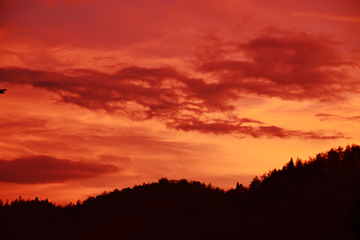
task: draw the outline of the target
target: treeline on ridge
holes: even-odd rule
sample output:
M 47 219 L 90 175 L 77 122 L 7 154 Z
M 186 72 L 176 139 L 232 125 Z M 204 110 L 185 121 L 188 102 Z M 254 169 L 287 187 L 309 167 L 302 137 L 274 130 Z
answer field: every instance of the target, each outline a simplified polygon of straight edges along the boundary
M 360 147 L 355 145 L 344 148 L 332 149 L 304 162 L 299 159 L 295 162 L 291 159 L 282 169 L 275 169 L 259 177 L 255 177 L 248 187 L 237 183 L 236 188 L 226 191 L 196 181 L 160 179 L 158 182 L 145 184 L 101 194 L 95 197 L 90 197 L 84 201 L 62 207 L 45 200 L 24 200 L 20 198 L 6 204 L 0 203 L 0 239 L 172 239 L 342 239 L 360 239 Z

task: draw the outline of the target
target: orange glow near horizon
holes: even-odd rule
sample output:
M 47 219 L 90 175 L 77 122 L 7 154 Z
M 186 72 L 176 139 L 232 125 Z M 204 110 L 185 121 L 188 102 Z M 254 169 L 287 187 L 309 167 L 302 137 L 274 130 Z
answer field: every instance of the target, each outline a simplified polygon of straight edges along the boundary
M 360 2 L 355 0 L 317 1 L 270 1 L 260 0 L 252 1 L 156 0 L 124 1 L 60 0 L 14 1 L 0 0 L 0 89 L 7 89 L 6 93 L 0 95 L 0 198 L 4 202 L 20 197 L 24 199 L 45 198 L 58 204 L 65 204 L 109 191 L 155 181 L 161 178 L 197 180 L 224 189 L 234 188 L 238 182 L 248 185 L 252 178 L 284 165 L 291 157 L 305 160 L 331 148 L 351 144 L 360 144 Z

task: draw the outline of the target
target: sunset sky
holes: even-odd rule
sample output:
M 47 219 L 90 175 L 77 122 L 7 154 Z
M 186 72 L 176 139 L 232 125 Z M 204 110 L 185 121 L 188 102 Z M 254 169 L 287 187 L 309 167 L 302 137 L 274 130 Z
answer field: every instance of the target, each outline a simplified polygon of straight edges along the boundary
M 65 204 L 113 190 L 156 181 L 161 178 L 195 180 L 225 189 L 234 188 L 238 182 L 248 185 L 253 177 L 281 167 L 292 158 L 305 160 L 333 147 L 360 144 L 360 0 L 255 0 L 251 1 L 239 0 L 102 0 L 0 0 L 0 89 L 8 89 L 0 98 L 0 198 L 4 203 L 20 196 L 25 199 L 47 199 L 58 204 Z

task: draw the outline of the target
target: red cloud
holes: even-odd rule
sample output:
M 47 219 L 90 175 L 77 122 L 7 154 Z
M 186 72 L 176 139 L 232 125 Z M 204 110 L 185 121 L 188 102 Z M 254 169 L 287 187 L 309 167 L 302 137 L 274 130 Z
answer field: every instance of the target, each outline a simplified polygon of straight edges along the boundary
M 195 66 L 200 71 L 212 74 L 212 81 L 193 77 L 170 67 L 152 68 L 146 68 L 134 66 L 121 69 L 113 74 L 109 74 L 87 69 L 70 69 L 62 73 L 58 73 L 15 68 L 0 69 L 0 82 L 7 82 L 15 84 L 27 84 L 57 93 L 60 97 L 60 101 L 78 105 L 93 110 L 103 109 L 110 113 L 121 112 L 135 120 L 144 120 L 156 118 L 165 123 L 168 127 L 186 131 L 211 132 L 217 134 L 227 134 L 232 133 L 257 137 L 263 136 L 272 137 L 280 137 L 329 138 L 321 134 L 309 133 L 287 130 L 273 126 L 258 126 L 259 121 L 248 119 L 247 126 L 242 125 L 245 118 L 234 120 L 234 116 L 231 112 L 236 109 L 232 101 L 242 98 L 249 93 L 294 100 L 316 99 L 321 100 L 337 100 L 344 97 L 346 92 L 359 92 L 360 82 L 353 79 L 346 73 L 345 68 L 359 66 L 354 62 L 343 58 L 340 52 L 336 50 L 340 44 L 330 40 L 326 37 L 316 37 L 303 33 L 283 31 L 275 31 L 260 35 L 245 42 L 227 42 L 223 40 L 215 39 L 214 44 L 199 50 L 198 58 Z M 208 114 L 214 112 L 224 112 L 228 115 L 222 120 L 209 118 Z M 333 138 L 340 138 L 343 134 L 336 134 Z
M 340 43 L 332 41 L 326 37 L 317 37 L 302 33 L 282 31 L 276 31 L 273 33 L 267 33 L 248 40 L 245 42 L 229 42 L 221 41 L 217 39 L 213 41 L 213 47 L 206 46 L 204 49 L 199 49 L 198 58 L 196 65 L 198 70 L 203 72 L 212 73 L 220 79 L 220 83 L 227 86 L 227 88 L 239 93 L 252 93 L 285 99 L 298 100 L 310 99 L 333 100 L 343 96 L 344 92 L 359 92 L 360 82 L 353 79 L 348 75 L 344 69 L 346 67 L 356 67 L 360 66 L 356 62 L 345 59 L 338 50 Z M 236 54 L 241 60 L 232 60 Z M 228 58 L 229 54 L 233 57 Z M 210 51 L 214 48 L 214 52 Z
M 59 94 L 61 101 L 78 105 L 92 110 L 103 109 L 110 113 L 117 112 L 122 112 L 135 119 L 142 120 L 156 118 L 164 122 L 170 128 L 186 131 L 198 131 L 203 133 L 226 134 L 230 133 L 255 137 L 276 137 L 283 138 L 294 137 L 318 139 L 339 138 L 344 136 L 340 133 L 335 136 L 324 136 L 319 133 L 286 130 L 275 126 L 256 126 L 263 123 L 259 121 L 245 118 L 238 118 L 230 112 L 236 108 L 228 103 L 240 97 L 240 93 L 237 93 L 237 84 L 233 82 L 206 83 L 203 79 L 189 77 L 171 68 L 153 68 L 127 67 L 113 74 L 107 74 L 91 70 L 73 69 L 63 73 L 56 73 L 23 69 L 0 69 L 0 81 L 21 84 L 29 84 L 35 87 L 42 88 Z M 229 112 L 224 119 L 213 119 L 201 120 L 208 112 Z M 128 106 L 129 101 L 138 104 L 142 109 L 133 109 Z M 244 122 L 252 126 L 243 126 Z
M 201 113 L 205 111 L 222 111 L 233 110 L 234 106 L 228 104 L 229 100 L 240 98 L 223 84 L 209 84 L 205 83 L 204 79 L 192 78 L 185 75 L 171 68 L 156 68 L 152 69 L 137 67 L 129 67 L 121 70 L 112 75 L 90 70 L 78 69 L 73 69 L 62 73 L 56 73 L 23 69 L 0 69 L 0 81 L 21 84 L 29 84 L 35 87 L 41 88 L 58 93 L 60 95 L 63 102 L 72 103 L 94 110 L 97 109 L 104 109 L 109 112 L 112 112 L 120 110 L 127 113 L 133 117 L 147 119 L 154 117 L 165 118 L 169 116 L 178 114 L 182 111 L 190 111 L 196 113 Z M 142 112 L 136 112 L 126 107 L 127 102 L 133 102 L 143 107 Z
M 28 184 L 39 183 L 53 183 L 64 182 L 68 180 L 87 178 L 92 178 L 102 174 L 113 173 L 119 171 L 119 168 L 114 165 L 93 163 L 77 162 L 65 159 L 58 159 L 48 156 L 41 155 L 39 156 L 34 156 L 15 159 L 11 161 L 0 160 L 0 181 L 7 182 Z

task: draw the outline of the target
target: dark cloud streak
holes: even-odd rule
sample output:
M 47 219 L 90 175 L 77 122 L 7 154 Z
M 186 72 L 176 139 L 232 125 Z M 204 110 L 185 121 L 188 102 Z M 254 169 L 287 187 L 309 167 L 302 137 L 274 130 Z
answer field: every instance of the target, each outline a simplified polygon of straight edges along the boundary
M 33 156 L 15 159 L 11 161 L 0 160 L 0 182 L 7 182 L 27 184 L 42 183 L 61 183 L 70 180 L 88 178 L 92 178 L 104 174 L 113 173 L 119 171 L 119 168 L 114 165 L 82 162 L 77 162 L 65 159 L 58 159 L 48 156 L 41 155 L 39 156 Z
M 254 138 L 259 138 L 263 137 L 274 138 L 274 137 L 281 138 L 286 138 L 297 137 L 303 139 L 317 139 L 321 140 L 334 139 L 345 138 L 344 134 L 340 132 L 335 133 L 335 135 L 326 136 L 320 132 L 313 132 L 315 131 L 306 132 L 298 130 L 287 130 L 279 127 L 273 126 L 243 126 L 241 122 L 220 121 L 216 122 L 209 123 L 198 120 L 199 119 L 191 118 L 193 119 L 179 120 L 167 124 L 170 127 L 178 130 L 189 131 L 198 131 L 202 133 L 225 134 L 233 134 L 243 136 L 250 136 Z M 261 122 L 249 120 L 244 122 L 255 123 L 259 123 Z
M 344 121 L 360 121 L 360 116 L 349 116 L 351 117 L 336 115 L 332 114 L 318 113 L 320 114 L 316 114 L 316 118 L 317 116 L 320 120 L 321 121 L 329 121 L 333 120 Z

